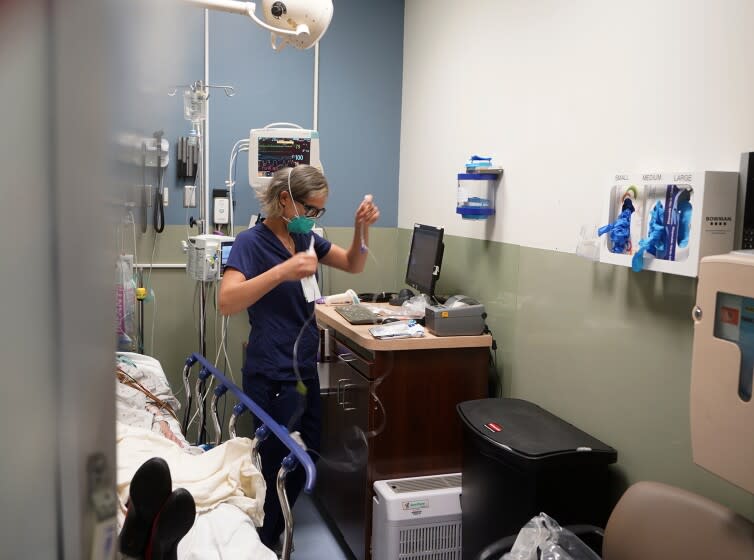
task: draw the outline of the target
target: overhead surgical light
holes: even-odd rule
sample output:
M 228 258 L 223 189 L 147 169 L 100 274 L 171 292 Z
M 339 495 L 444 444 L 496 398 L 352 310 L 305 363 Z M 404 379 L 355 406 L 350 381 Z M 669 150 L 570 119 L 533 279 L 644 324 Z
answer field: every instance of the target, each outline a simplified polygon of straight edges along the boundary
M 237 0 L 185 0 L 187 3 L 208 9 L 246 15 L 260 26 L 271 31 L 271 45 L 274 50 L 280 50 L 287 44 L 299 49 L 308 49 L 315 45 L 325 33 L 333 16 L 333 7 L 332 0 L 262 0 L 262 12 L 266 22 L 261 20 L 255 13 L 256 3 Z

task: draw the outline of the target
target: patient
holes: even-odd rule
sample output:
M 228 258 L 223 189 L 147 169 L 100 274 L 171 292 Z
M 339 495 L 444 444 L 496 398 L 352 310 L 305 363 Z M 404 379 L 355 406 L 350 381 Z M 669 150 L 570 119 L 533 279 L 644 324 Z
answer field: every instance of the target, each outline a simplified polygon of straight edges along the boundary
M 116 369 L 117 420 L 116 429 L 118 516 L 119 527 L 123 527 L 127 519 L 132 490 L 138 491 L 139 485 L 151 487 L 154 471 L 160 472 L 160 468 L 154 467 L 155 457 L 166 464 L 171 478 L 171 489 L 183 488 L 192 497 L 197 515 L 192 528 L 177 544 L 177 557 L 181 560 L 219 560 L 223 558 L 238 560 L 275 560 L 275 554 L 261 544 L 255 528 L 262 524 L 265 490 L 265 481 L 251 459 L 251 439 L 235 438 L 208 451 L 191 445 L 182 434 L 176 417 L 181 405 L 173 394 L 158 361 L 148 356 L 130 353 L 117 353 Z M 176 533 L 170 533 L 164 540 L 164 548 L 176 552 L 170 541 L 176 539 Z M 170 508 L 185 511 L 187 499 L 184 495 Z M 163 506 L 161 502 L 147 507 L 148 512 Z M 147 465 L 154 465 L 146 470 L 148 475 L 138 473 Z

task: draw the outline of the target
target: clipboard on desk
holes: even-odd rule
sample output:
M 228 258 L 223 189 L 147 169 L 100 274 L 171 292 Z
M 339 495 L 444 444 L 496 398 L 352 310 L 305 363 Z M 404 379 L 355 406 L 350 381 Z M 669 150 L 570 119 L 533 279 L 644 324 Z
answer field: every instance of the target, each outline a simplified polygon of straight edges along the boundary
M 375 339 L 381 339 L 416 338 L 424 336 L 424 327 L 414 320 L 408 320 L 404 321 L 398 321 L 369 328 L 368 331 Z

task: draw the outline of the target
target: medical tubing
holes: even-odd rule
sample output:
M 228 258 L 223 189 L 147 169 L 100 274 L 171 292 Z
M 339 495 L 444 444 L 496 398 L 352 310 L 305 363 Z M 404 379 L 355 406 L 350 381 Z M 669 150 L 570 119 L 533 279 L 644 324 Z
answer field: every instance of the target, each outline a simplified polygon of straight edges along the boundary
M 218 382 L 226 386 L 230 392 L 234 394 L 241 403 L 251 412 L 291 451 L 292 455 L 305 471 L 306 477 L 304 489 L 309 494 L 313 491 L 316 481 L 316 469 L 310 456 L 300 445 L 293 440 L 286 429 L 271 418 L 268 413 L 257 404 L 213 366 L 201 355 L 193 353 L 190 359 L 195 363 L 199 362 Z
M 155 198 L 153 212 L 153 226 L 157 234 L 158 233 L 162 233 L 165 227 L 164 208 L 163 183 L 163 175 L 161 164 L 161 157 L 158 156 L 158 168 L 157 166 L 158 180 L 157 187 L 155 190 Z
M 229 317 L 225 317 L 224 335 L 225 342 L 223 346 L 223 349 L 231 380 L 235 383 L 232 364 L 227 351 L 227 341 L 229 337 L 230 339 Z
M 157 408 L 161 410 L 166 410 L 176 421 L 178 420 L 175 412 L 170 405 L 158 397 L 141 384 L 141 383 L 128 373 L 116 366 L 116 377 L 120 383 L 127 385 L 141 392 L 150 399 Z
M 148 226 L 147 227 L 148 219 L 148 207 L 147 200 L 148 198 L 147 193 L 146 160 L 147 148 L 145 143 L 142 143 L 142 150 L 143 154 L 142 161 L 142 194 L 141 198 L 142 204 L 142 220 L 141 229 L 142 233 L 146 233 Z
M 211 391 L 212 385 L 214 382 L 214 378 L 211 378 L 209 387 L 205 388 L 207 380 L 205 375 L 205 379 L 198 379 L 196 385 L 198 389 L 197 393 L 201 395 L 201 398 L 197 397 L 198 401 L 197 406 L 198 404 L 197 410 L 191 418 L 189 422 L 188 427 L 192 426 L 198 415 L 202 417 L 202 421 L 199 426 L 200 434 L 200 441 L 196 444 L 201 444 L 206 443 L 206 431 L 206 422 L 204 421 L 206 404 L 206 399 Z
M 197 402 L 197 412 L 199 416 L 199 422 L 197 434 L 197 443 L 201 444 L 204 443 L 203 438 L 204 434 L 205 414 L 203 403 L 204 399 L 203 394 L 206 395 L 209 391 L 205 391 L 206 381 L 207 374 L 206 374 L 204 369 L 202 369 L 195 383 L 195 394 Z
M 163 233 L 165 225 L 164 212 L 164 205 L 163 196 L 161 192 L 157 191 L 155 195 L 155 199 L 153 211 L 153 226 L 156 233 Z
M 241 139 L 236 142 L 232 149 L 229 164 L 227 185 L 229 194 L 229 225 L 230 229 L 229 233 L 232 237 L 234 229 L 234 214 L 233 193 L 236 181 L 235 182 L 237 155 L 242 151 L 248 151 L 249 139 Z
M 364 224 L 363 221 L 360 225 L 360 251 L 361 253 L 365 253 L 369 250 L 365 242 Z
M 306 387 L 302 379 L 298 365 L 298 361 L 297 356 L 299 343 L 309 324 L 315 319 L 316 311 L 313 309 L 311 316 L 305 322 L 301 328 L 294 343 L 293 349 L 292 364 L 294 373 L 297 379 L 297 389 L 300 395 L 299 401 L 299 405 L 290 418 L 287 428 L 290 432 L 303 414 L 305 410 L 306 396 Z
M 183 378 L 184 389 L 187 401 L 185 410 L 184 411 L 184 417 L 182 427 L 182 433 L 186 434 L 187 433 L 192 403 L 192 396 L 189 381 L 190 370 L 193 364 L 190 359 L 187 359 L 184 365 L 182 378 Z
M 137 252 L 136 231 L 135 217 L 131 211 L 129 211 L 129 215 L 131 219 L 131 223 L 133 224 L 133 234 L 134 250 L 133 254 L 134 260 L 134 268 L 138 268 Z
M 150 346 L 153 357 L 155 353 L 154 338 L 155 340 L 157 305 L 156 296 L 152 288 L 151 281 L 154 264 L 154 260 L 159 237 L 155 234 L 153 242 L 153 247 L 151 255 L 146 284 L 144 287 L 147 289 L 147 297 L 151 291 L 153 307 L 152 310 L 152 326 L 150 336 Z M 143 275 L 143 268 L 142 273 Z

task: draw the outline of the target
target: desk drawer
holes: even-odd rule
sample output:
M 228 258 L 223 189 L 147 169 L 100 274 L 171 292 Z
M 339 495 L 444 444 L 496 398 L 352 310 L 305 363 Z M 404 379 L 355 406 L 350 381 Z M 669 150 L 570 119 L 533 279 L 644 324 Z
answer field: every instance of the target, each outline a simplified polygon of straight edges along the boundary
M 345 345 L 338 340 L 335 344 L 335 358 L 340 362 L 346 363 L 351 367 L 367 378 L 371 378 L 373 376 L 370 370 L 375 363 L 371 360 L 366 359 L 356 351 L 348 346 Z

